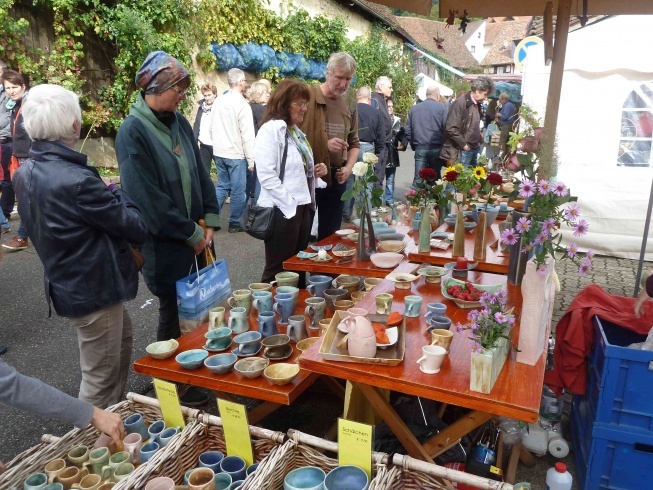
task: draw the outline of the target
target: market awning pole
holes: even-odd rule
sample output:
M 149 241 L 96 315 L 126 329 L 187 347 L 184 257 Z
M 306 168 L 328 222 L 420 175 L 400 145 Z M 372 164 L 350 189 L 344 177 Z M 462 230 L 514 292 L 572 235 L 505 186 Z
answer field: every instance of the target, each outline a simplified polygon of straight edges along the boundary
M 652 180 L 647 212 L 646 217 L 644 230 L 642 239 L 642 243 L 639 260 L 637 272 L 635 281 L 635 285 L 633 297 L 637 296 L 639 292 L 640 278 L 641 280 L 643 266 L 647 243 L 653 206 L 653 180 Z

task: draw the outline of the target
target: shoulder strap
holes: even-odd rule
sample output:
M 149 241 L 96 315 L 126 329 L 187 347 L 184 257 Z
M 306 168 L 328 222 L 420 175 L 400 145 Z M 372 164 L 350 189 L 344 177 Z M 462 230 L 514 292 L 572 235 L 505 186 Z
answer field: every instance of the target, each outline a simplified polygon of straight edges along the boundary
M 286 163 L 288 147 L 288 132 L 286 129 L 284 148 L 281 165 L 279 177 L 282 183 L 283 183 L 285 172 Z M 256 165 L 254 165 L 253 180 L 254 184 L 250 191 L 250 198 L 253 199 L 255 198 L 256 178 Z
M 16 137 L 15 136 L 17 122 L 22 110 L 22 104 L 21 104 L 14 118 L 13 130 L 12 135 L 12 139 Z

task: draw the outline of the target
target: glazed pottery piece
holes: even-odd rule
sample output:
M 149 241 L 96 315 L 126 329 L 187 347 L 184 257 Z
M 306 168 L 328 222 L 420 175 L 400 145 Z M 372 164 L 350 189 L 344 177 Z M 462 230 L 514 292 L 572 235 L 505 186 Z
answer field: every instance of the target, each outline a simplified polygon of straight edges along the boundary
M 257 319 L 258 323 L 258 330 L 264 338 L 272 336 L 278 334 L 278 329 L 276 323 L 276 317 L 273 311 L 260 312 Z
M 219 354 L 209 357 L 204 361 L 204 365 L 212 372 L 220 375 L 229 373 L 232 369 L 238 358 L 235 354 L 231 353 L 227 353 L 223 354 Z
M 422 357 L 415 362 L 420 365 L 420 370 L 426 374 L 436 374 L 438 373 L 446 355 L 446 351 L 442 346 L 428 345 L 422 347 Z
M 377 348 L 376 341 L 376 337 L 370 321 L 362 315 L 349 318 L 349 328 L 348 351 L 351 356 L 372 358 L 375 357 Z
M 318 329 L 320 320 L 324 318 L 326 314 L 326 300 L 322 297 L 317 297 L 313 298 L 307 298 L 306 303 L 305 314 L 310 318 L 309 328 L 314 329 Z
M 242 307 L 236 307 L 231 309 L 229 316 L 228 324 L 228 328 L 230 328 L 234 334 L 239 334 L 245 332 L 249 330 L 249 325 L 248 320 L 249 314 L 246 308 Z
M 192 350 L 185 351 L 177 355 L 175 359 L 183 368 L 191 370 L 199 369 L 204 361 L 208 355 L 207 351 L 203 349 L 190 349 Z
M 207 451 L 199 455 L 198 461 L 198 466 L 204 468 L 209 468 L 215 473 L 219 473 L 220 463 L 225 457 L 223 453 L 219 451 Z
M 296 363 L 291 364 L 285 363 L 279 363 L 268 366 L 264 371 L 264 377 L 273 384 L 281 386 L 288 384 L 296 377 L 299 372 L 299 367 Z
M 340 490 L 344 489 L 353 490 L 367 490 L 369 483 L 369 479 L 365 471 L 356 466 L 346 465 L 344 466 L 340 466 L 331 470 L 325 479 L 324 486 L 324 490 Z

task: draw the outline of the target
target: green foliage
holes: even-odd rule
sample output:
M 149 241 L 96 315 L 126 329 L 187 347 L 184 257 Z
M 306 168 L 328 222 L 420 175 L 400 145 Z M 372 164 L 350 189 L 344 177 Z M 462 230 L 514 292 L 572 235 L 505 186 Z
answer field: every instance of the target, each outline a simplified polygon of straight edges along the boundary
M 331 54 L 339 51 L 342 47 L 348 27 L 340 17 L 332 20 L 320 15 L 311 18 L 306 10 L 296 10 L 285 19 L 283 28 L 284 36 L 284 49 L 290 52 L 302 53 L 308 58 L 320 61 L 327 61 Z

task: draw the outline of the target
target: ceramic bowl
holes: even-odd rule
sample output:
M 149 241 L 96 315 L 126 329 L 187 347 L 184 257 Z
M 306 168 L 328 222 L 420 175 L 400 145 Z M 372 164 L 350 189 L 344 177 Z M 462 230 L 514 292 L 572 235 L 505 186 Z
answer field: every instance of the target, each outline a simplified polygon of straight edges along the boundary
M 270 361 L 268 359 L 260 357 L 252 357 L 248 358 L 242 359 L 235 363 L 234 368 L 238 373 L 247 378 L 252 379 L 256 378 L 262 375 L 264 371 L 269 365 Z
M 160 360 L 165 359 L 173 355 L 177 350 L 180 344 L 174 339 L 170 339 L 172 340 L 154 342 L 146 347 L 146 352 L 152 357 Z
M 404 273 L 392 273 L 387 275 L 385 279 L 391 281 L 395 283 L 395 288 L 400 289 L 410 289 L 413 282 L 418 279 L 418 276 L 412 274 Z
M 391 227 L 384 227 L 380 228 L 375 228 L 375 235 L 378 237 L 382 237 L 389 234 L 393 234 L 397 232 L 395 228 Z
M 475 228 L 477 225 L 475 222 L 465 221 L 464 224 L 465 231 L 469 231 Z M 456 219 L 454 217 L 453 219 L 449 218 L 445 218 L 444 222 L 445 221 L 449 227 L 455 228 L 456 223 Z
M 225 350 L 229 348 L 232 344 L 232 340 L 229 336 L 225 339 L 216 339 L 208 340 L 202 348 L 210 352 L 217 352 Z
M 260 347 L 260 343 L 262 336 L 260 332 L 256 331 L 249 331 L 238 335 L 234 337 L 233 341 L 238 345 L 239 352 L 244 354 L 253 353 Z
M 373 221 L 372 224 L 373 228 L 377 229 L 378 228 L 384 228 L 388 227 L 388 223 L 384 222 Z M 353 220 L 354 225 L 357 227 L 361 226 L 360 225 L 360 219 L 358 218 Z
M 357 242 L 359 237 L 359 233 L 358 232 L 354 232 L 354 233 L 349 234 L 344 237 L 345 239 Z
M 406 247 L 406 243 L 402 241 L 398 240 L 380 240 L 378 245 L 382 252 L 391 252 L 398 253 L 402 251 Z
M 230 353 L 226 353 L 224 354 L 219 354 L 209 357 L 204 361 L 204 365 L 212 372 L 216 374 L 226 374 L 230 372 L 233 368 L 238 359 L 237 355 Z
M 296 364 L 283 363 L 279 363 L 267 367 L 264 371 L 264 377 L 273 384 L 281 386 L 288 384 L 296 377 L 299 372 L 300 367 Z
M 262 340 L 262 345 L 266 348 L 278 348 L 282 347 L 286 345 L 290 342 L 290 337 L 285 334 L 278 334 L 267 337 Z
M 331 244 L 323 245 L 311 244 L 309 247 L 318 252 L 321 250 L 323 250 L 327 251 L 332 249 L 333 245 Z
M 312 252 L 300 251 L 299 253 L 298 251 L 297 257 L 301 259 L 311 259 L 317 256 L 318 255 L 317 252 Z
M 405 237 L 405 235 L 401 233 L 390 233 L 382 235 L 378 235 L 375 237 L 382 241 L 389 241 L 393 240 L 402 241 Z
M 352 490 L 367 490 L 369 483 L 369 479 L 365 471 L 356 466 L 348 465 L 340 466 L 330 471 L 325 480 L 324 485 L 325 490 L 339 490 L 343 489 Z
M 302 340 L 296 344 L 297 349 L 301 352 L 305 351 L 309 348 L 321 338 L 319 337 L 311 337 Z
M 286 475 L 284 479 L 284 490 L 322 490 L 326 475 L 322 469 L 312 466 L 305 466 L 293 470 Z
M 372 290 L 375 286 L 379 284 L 382 280 L 381 278 L 369 277 L 371 278 L 366 278 L 364 281 L 365 290 L 368 291 Z
M 398 327 L 388 327 L 390 328 L 386 328 L 385 332 L 388 337 L 390 343 L 386 344 L 381 344 L 377 342 L 377 348 L 384 349 L 390 347 L 396 343 L 398 339 Z
M 175 359 L 180 365 L 186 369 L 192 370 L 197 369 L 201 367 L 203 362 L 208 356 L 208 352 L 203 349 L 193 349 L 191 350 L 185 351 L 177 355 Z
M 334 232 L 339 236 L 344 237 L 351 234 L 355 232 L 355 230 L 353 229 L 341 229 Z
M 425 281 L 429 283 L 436 283 L 440 282 L 442 276 L 443 276 L 449 272 L 449 270 L 445 268 L 441 267 L 425 267 L 417 270 L 417 274 L 425 277 Z
M 397 266 L 405 257 L 401 254 L 392 252 L 384 252 L 370 255 L 370 259 L 374 265 L 380 268 L 393 268 Z
M 352 302 L 353 300 L 355 304 L 357 303 L 364 298 L 367 292 L 365 291 L 356 291 L 352 293 L 351 296 Z
M 467 301 L 458 299 L 447 293 L 447 289 L 451 286 L 460 285 L 464 286 L 467 281 L 458 280 L 452 277 L 449 277 L 442 281 L 441 288 L 442 295 L 446 298 L 453 301 L 461 308 L 476 308 L 481 306 L 479 301 Z M 481 292 L 487 291 L 491 293 L 500 290 L 503 286 L 502 284 L 494 285 L 489 285 L 473 284 L 473 286 Z
M 220 327 L 213 330 L 207 331 L 207 333 L 203 336 L 208 340 L 220 339 L 226 337 L 230 337 L 232 334 L 232 330 L 227 327 Z

